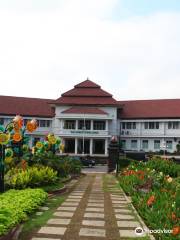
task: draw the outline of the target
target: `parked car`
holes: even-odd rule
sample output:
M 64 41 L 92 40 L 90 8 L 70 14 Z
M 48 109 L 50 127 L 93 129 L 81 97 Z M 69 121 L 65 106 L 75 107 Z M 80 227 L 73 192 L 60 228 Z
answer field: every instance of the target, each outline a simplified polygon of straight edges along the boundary
M 81 158 L 81 162 L 83 166 L 94 167 L 95 165 L 95 160 L 92 159 L 88 156 L 83 157 Z

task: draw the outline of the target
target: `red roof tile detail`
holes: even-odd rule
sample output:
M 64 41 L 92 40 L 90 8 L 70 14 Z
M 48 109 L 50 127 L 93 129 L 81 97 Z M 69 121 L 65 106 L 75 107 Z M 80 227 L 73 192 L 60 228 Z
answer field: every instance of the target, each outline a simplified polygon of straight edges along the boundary
M 100 105 L 98 106 L 107 105 L 118 105 L 116 100 L 112 98 L 106 97 L 62 97 L 53 102 L 55 103 L 53 104 L 62 105 Z
M 49 102 L 54 100 L 47 99 L 29 98 L 21 97 L 1 96 L 0 97 L 0 114 L 3 115 L 14 115 L 18 114 L 23 116 L 40 117 L 52 117 L 54 116 L 54 112 L 48 103 Z
M 92 81 L 91 81 L 87 79 L 87 80 L 84 81 L 74 86 L 76 88 L 100 88 L 100 86 Z
M 74 107 L 70 108 L 62 112 L 62 113 L 69 114 L 101 114 L 106 115 L 109 114 L 104 111 L 98 108 L 92 108 L 94 107 L 90 108 L 85 108 L 77 107 Z
M 72 89 L 67 92 L 66 92 L 60 96 L 66 96 L 66 97 L 68 96 L 73 97 L 80 96 L 84 97 L 83 96 L 89 97 L 93 96 L 102 97 L 112 97 L 112 95 L 105 91 L 99 88 L 76 88 Z
M 136 119 L 161 118 L 180 118 L 180 99 L 162 99 L 158 100 L 143 100 L 119 101 L 119 103 L 123 108 L 120 113 L 120 118 L 127 119 Z
M 114 99 L 113 99 L 111 94 L 101 89 L 101 87 L 93 82 L 89 80 L 87 80 L 83 82 L 74 86 L 74 88 L 69 91 L 68 91 L 61 95 L 61 97 L 54 101 L 54 104 L 61 105 L 117 105 L 117 101 Z

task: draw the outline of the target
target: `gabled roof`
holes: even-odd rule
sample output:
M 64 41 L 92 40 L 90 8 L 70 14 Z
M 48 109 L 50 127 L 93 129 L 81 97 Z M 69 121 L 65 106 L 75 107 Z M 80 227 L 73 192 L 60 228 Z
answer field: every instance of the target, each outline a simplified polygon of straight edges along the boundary
M 109 114 L 104 111 L 98 108 L 88 107 L 90 108 L 85 107 L 87 108 L 83 107 L 72 107 L 68 109 L 62 112 L 62 113 L 67 114 L 99 114 L 106 115 Z
M 92 81 L 91 81 L 88 79 L 74 86 L 76 88 L 100 88 L 100 86 Z
M 53 117 L 54 115 L 54 113 L 52 109 L 49 105 L 48 102 L 53 101 L 49 99 L 30 98 L 20 97 L 4 96 L 0 96 L 0 115 L 16 115 L 16 114 L 24 116 L 37 117 Z
M 61 97 L 54 101 L 53 103 L 59 105 L 116 105 L 118 104 L 116 100 L 113 98 L 111 94 L 105 91 L 97 84 L 89 80 L 88 80 L 81 82 L 81 83 L 74 86 L 74 88 L 62 94 Z
M 160 99 L 158 100 L 137 100 L 123 101 L 119 101 L 119 104 L 122 106 L 122 110 L 120 111 L 120 115 L 119 117 L 123 119 L 150 119 L 157 118 L 155 119 L 162 118 L 180 118 L 180 99 Z

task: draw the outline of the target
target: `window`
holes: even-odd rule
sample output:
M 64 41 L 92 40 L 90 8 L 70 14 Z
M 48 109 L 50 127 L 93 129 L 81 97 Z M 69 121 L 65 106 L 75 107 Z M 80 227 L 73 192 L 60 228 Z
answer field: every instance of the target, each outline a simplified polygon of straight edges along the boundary
M 93 139 L 93 154 L 105 154 L 105 140 L 103 139 Z
M 65 150 L 64 148 L 65 153 L 75 153 L 75 139 L 65 139 Z
M 144 124 L 144 128 L 147 129 L 159 129 L 159 122 L 145 122 Z
M 131 148 L 133 149 L 137 149 L 137 140 L 131 140 Z
M 122 129 L 136 129 L 136 122 L 123 122 L 122 125 Z
M 166 148 L 168 149 L 172 149 L 172 141 L 168 141 L 170 140 L 166 141 Z
M 78 129 L 90 130 L 91 128 L 91 121 L 89 120 L 84 120 L 86 121 L 82 120 L 79 120 L 78 123 Z
M 4 118 L 0 118 L 0 125 L 3 125 L 4 123 Z
M 75 122 L 76 124 L 75 120 L 65 120 L 64 125 L 64 129 L 75 129 Z
M 105 121 L 97 120 L 99 121 L 94 121 L 93 124 L 93 129 L 96 130 L 105 130 Z
M 126 129 L 131 129 L 131 122 L 127 122 L 126 125 Z
M 172 121 L 170 122 L 168 122 L 168 129 L 179 129 L 179 122 L 177 121 L 173 121 L 175 122 Z
M 154 140 L 154 149 L 160 149 L 160 140 Z
M 122 124 L 122 129 L 126 129 L 126 123 L 124 121 Z
M 38 126 L 41 127 L 50 127 L 50 120 L 38 120 Z
M 143 140 L 142 143 L 142 148 L 144 149 L 148 149 L 148 140 Z
M 121 140 L 121 143 L 122 149 L 126 149 L 126 140 Z

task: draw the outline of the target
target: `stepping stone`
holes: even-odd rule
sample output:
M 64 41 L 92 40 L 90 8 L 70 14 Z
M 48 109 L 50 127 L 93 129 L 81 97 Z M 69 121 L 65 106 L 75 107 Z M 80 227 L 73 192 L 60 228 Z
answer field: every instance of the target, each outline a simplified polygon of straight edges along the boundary
M 93 199 L 89 199 L 88 202 L 91 203 L 103 203 L 105 201 L 103 200 L 99 200 Z
M 66 229 L 65 227 L 41 227 L 39 231 L 38 232 L 38 233 L 47 234 L 59 235 L 63 235 L 65 233 Z
M 83 197 L 81 196 L 75 196 L 69 195 L 68 199 L 81 199 Z
M 122 220 L 124 221 L 117 221 L 117 223 L 118 227 L 123 227 L 121 228 L 127 227 L 132 228 L 141 227 L 140 223 L 136 221 L 128 221 Z
M 43 238 L 39 237 L 35 237 L 35 238 L 30 239 L 33 240 L 55 240 L 54 238 L 47 238 L 41 237 Z M 56 239 L 58 238 L 55 239 L 58 240 L 62 240 L 60 238 Z
M 87 210 L 84 211 L 89 212 L 104 212 L 104 208 L 89 208 L 91 207 L 85 209 Z
M 126 204 L 112 204 L 114 208 L 124 208 L 129 206 L 127 202 Z
M 56 212 L 52 215 L 56 216 L 61 217 L 72 217 L 74 213 L 72 212 Z
M 38 209 L 46 211 L 49 210 L 49 207 L 43 206 L 45 207 L 41 207 Z
M 71 219 L 63 219 L 56 218 L 48 220 L 47 224 L 62 225 L 66 225 L 70 223 Z
M 104 204 L 102 203 L 88 203 L 88 205 L 86 206 L 91 207 L 104 207 Z
M 42 212 L 36 212 L 37 217 L 38 216 L 40 216 L 44 213 Z
M 115 213 L 132 213 L 132 211 L 128 209 L 114 209 Z
M 127 203 L 127 201 L 112 201 L 113 204 L 122 204 Z
M 115 214 L 116 218 L 118 219 L 129 220 L 134 219 L 134 216 L 132 215 L 119 214 Z
M 79 236 L 83 236 L 96 237 L 105 237 L 106 235 L 106 233 L 104 229 L 97 229 L 85 228 L 81 228 L 79 234 Z
M 135 230 L 119 230 L 120 236 L 121 237 L 134 238 L 139 237 L 137 238 L 144 237 L 146 234 L 145 233 L 141 235 L 136 235 Z
M 80 200 L 78 199 L 66 199 L 66 202 L 78 202 L 79 204 Z
M 85 213 L 84 216 L 86 218 L 104 218 L 104 214 L 100 213 Z
M 99 220 L 83 220 L 82 225 L 91 226 L 97 227 L 96 226 L 100 227 L 104 227 L 105 225 L 105 221 Z
M 59 211 L 62 211 L 60 210 L 65 211 L 74 211 L 78 208 L 77 207 L 73 207 L 67 206 L 69 207 L 62 207 L 62 206 L 56 209 Z
M 79 204 L 79 202 L 65 202 L 60 205 L 62 206 L 78 206 Z

